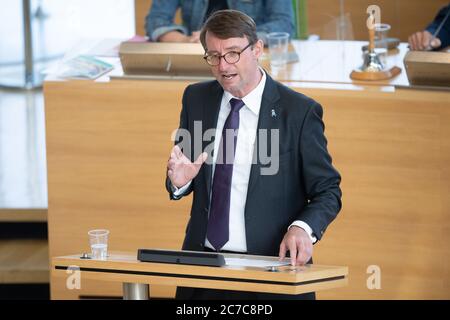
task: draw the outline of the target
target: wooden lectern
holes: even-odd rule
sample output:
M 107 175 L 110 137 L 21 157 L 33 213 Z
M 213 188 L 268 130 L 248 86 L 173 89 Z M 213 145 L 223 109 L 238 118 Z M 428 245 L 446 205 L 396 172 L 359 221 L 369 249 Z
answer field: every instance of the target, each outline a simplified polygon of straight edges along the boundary
M 149 285 L 170 285 L 170 286 L 201 287 L 202 288 L 280 293 L 280 294 L 299 294 L 347 286 L 348 268 L 342 266 L 306 265 L 297 267 L 288 266 L 270 267 L 224 266 L 224 267 L 194 266 L 194 265 L 138 262 L 136 255 L 131 253 L 113 253 L 108 256 L 107 260 L 82 259 L 80 255 L 56 257 L 52 259 L 51 272 L 53 276 L 68 278 L 74 275 L 74 271 L 79 271 L 79 280 L 82 283 L 83 279 L 123 282 L 123 299 L 149 299 Z M 250 256 L 245 254 L 246 259 L 274 261 L 274 264 L 279 261 L 277 257 Z M 242 258 L 244 255 L 224 254 L 225 258 Z

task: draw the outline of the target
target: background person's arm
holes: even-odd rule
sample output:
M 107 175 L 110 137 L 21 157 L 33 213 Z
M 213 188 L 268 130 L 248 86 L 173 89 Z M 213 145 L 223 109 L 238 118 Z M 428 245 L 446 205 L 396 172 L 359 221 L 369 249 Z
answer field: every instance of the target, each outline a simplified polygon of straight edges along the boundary
M 435 48 L 437 49 L 444 48 L 450 45 L 450 17 L 447 18 L 439 32 L 436 36 L 440 41 L 440 45 Z M 440 10 L 433 21 L 426 29 L 430 34 L 434 34 L 444 20 L 446 16 L 450 10 L 450 4 Z
M 291 40 L 294 35 L 295 28 L 293 11 L 292 0 L 281 0 L 279 1 L 266 1 L 266 12 L 265 12 L 268 21 L 265 23 L 257 25 L 257 34 L 260 39 L 264 41 L 265 44 L 267 44 L 267 34 L 271 32 L 287 32 L 290 34 Z
M 161 41 L 184 42 L 185 38 L 187 38 L 188 31 L 184 26 L 175 24 L 174 20 L 176 12 L 181 3 L 181 0 L 154 0 L 149 13 L 146 18 L 145 26 L 147 35 L 151 41 Z M 161 36 L 166 35 L 166 40 Z
M 409 36 L 408 40 L 409 46 L 411 50 L 426 50 L 439 49 L 444 48 L 450 45 L 450 17 L 447 18 L 435 38 L 433 38 L 433 34 L 437 31 L 450 9 L 450 4 L 440 10 L 435 18 L 431 24 L 429 24 L 426 30 L 416 32 Z

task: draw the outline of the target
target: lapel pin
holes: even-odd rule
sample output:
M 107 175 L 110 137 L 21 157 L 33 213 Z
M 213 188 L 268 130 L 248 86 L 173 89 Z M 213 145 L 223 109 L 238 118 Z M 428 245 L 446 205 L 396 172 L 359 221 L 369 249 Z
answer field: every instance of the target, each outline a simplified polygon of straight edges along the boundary
M 274 118 L 278 117 L 277 116 L 275 109 L 272 109 L 271 112 L 271 116 Z

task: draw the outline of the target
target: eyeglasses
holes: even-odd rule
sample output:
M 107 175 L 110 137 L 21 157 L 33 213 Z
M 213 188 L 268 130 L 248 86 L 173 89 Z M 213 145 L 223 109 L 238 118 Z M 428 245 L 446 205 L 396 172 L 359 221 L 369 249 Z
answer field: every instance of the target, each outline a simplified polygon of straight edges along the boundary
M 233 64 L 237 63 L 240 59 L 240 55 L 249 47 L 253 44 L 249 43 L 248 45 L 239 52 L 237 51 L 230 51 L 226 53 L 223 55 L 211 54 L 213 55 L 206 55 L 203 57 L 210 66 L 216 66 L 220 64 L 221 57 L 222 58 L 229 64 Z

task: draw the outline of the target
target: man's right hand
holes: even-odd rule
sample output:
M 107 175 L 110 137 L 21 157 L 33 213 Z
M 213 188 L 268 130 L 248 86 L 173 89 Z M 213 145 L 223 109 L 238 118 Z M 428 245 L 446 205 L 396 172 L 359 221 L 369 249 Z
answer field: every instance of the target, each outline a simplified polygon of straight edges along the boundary
M 181 188 L 194 178 L 195 178 L 199 171 L 202 165 L 206 160 L 208 156 L 206 152 L 201 153 L 194 163 L 193 163 L 184 155 L 179 146 L 175 145 L 172 150 L 168 162 L 167 169 L 168 169 L 167 173 L 170 180 L 172 184 L 178 188 Z

